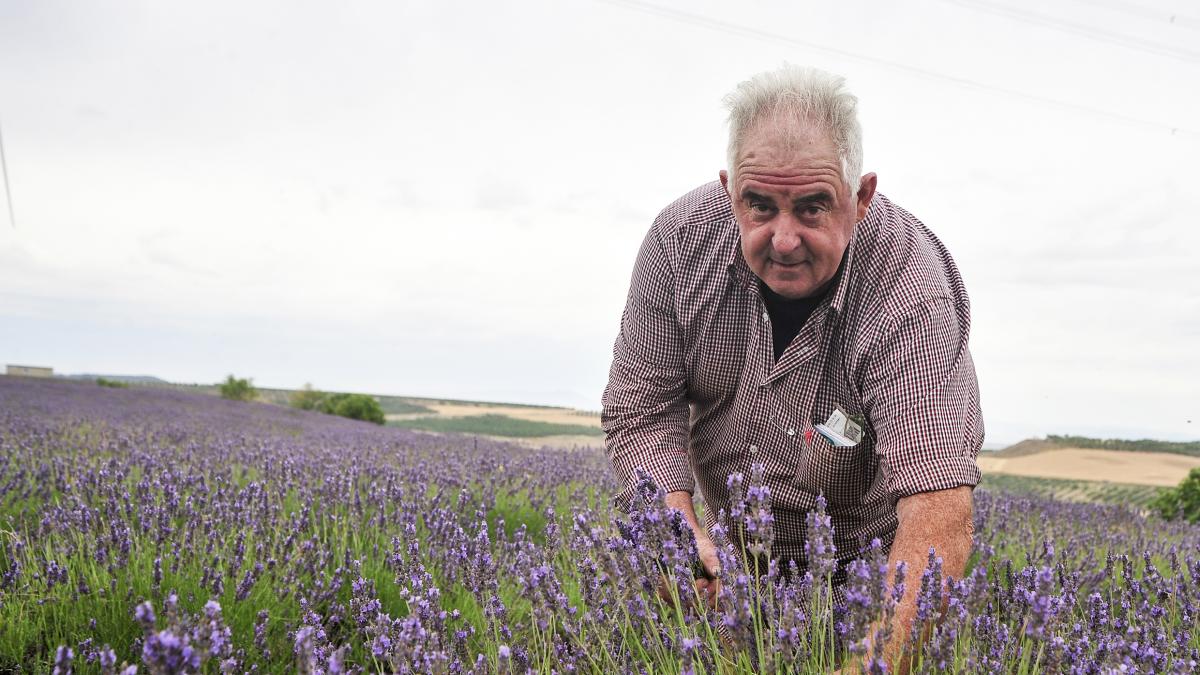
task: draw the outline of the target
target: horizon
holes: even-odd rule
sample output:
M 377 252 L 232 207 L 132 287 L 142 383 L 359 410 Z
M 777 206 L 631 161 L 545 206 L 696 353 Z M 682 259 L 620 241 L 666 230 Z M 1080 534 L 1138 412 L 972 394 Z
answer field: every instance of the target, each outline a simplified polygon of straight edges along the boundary
M 466 399 L 462 398 L 353 390 L 329 390 L 314 386 L 314 390 L 332 393 L 355 393 L 406 400 L 503 406 L 507 405 L 537 408 L 557 408 L 599 415 L 601 411 L 547 403 L 498 400 Z M 80 372 L 82 373 L 61 373 L 55 372 L 50 379 L 60 379 L 85 382 L 94 379 L 105 378 L 118 381 L 126 381 L 135 386 L 154 386 L 158 384 L 181 387 L 219 387 L 222 382 L 183 382 L 167 380 L 154 375 Z M 1097 440 L 1142 441 L 1157 441 L 1177 443 L 1191 443 L 1200 442 L 1200 437 L 1190 438 L 1158 438 L 1150 436 L 1133 436 L 1123 437 L 1097 436 L 1060 430 L 1045 434 L 1018 439 L 992 440 L 985 439 L 980 451 L 987 452 L 1002 450 L 1023 442 L 1045 440 L 1051 436 L 1077 436 Z M 255 389 L 288 392 L 300 391 L 303 387 L 281 387 L 265 385 L 255 382 L 253 377 L 248 377 Z M 11 366 L 32 367 L 25 364 L 5 364 Z M 23 377 L 0 373 L 0 377 Z M 135 381 L 139 378 L 149 379 L 155 382 Z M 238 376 L 231 372 L 229 376 Z

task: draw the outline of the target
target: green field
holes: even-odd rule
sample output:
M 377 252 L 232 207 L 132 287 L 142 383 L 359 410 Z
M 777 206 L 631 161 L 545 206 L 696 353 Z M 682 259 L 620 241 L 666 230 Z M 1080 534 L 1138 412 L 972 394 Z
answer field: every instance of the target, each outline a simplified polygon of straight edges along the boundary
M 604 432 L 599 428 L 585 425 L 561 424 L 525 420 L 503 415 L 487 414 L 483 415 L 460 417 L 422 417 L 400 420 L 390 420 L 387 425 L 417 430 L 452 433 L 462 433 L 521 438 L 533 438 L 562 435 L 582 435 L 602 437 Z
M 435 411 L 429 407 L 416 403 L 409 399 L 391 396 L 378 396 L 377 398 L 384 413 L 387 414 L 433 414 Z
M 988 473 L 983 476 L 980 488 L 1019 494 L 1027 494 L 1066 501 L 1114 504 L 1120 504 L 1138 508 L 1144 508 L 1165 489 L 1153 486 L 1093 481 L 1020 476 L 994 473 Z

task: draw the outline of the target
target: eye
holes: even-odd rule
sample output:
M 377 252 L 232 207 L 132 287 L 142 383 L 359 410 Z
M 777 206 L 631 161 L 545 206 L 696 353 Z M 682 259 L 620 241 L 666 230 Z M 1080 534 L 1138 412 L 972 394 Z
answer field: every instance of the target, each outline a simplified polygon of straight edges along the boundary
M 801 209 L 801 215 L 805 217 L 813 218 L 817 217 L 827 210 L 824 206 L 817 204 L 808 204 Z
M 771 213 L 773 210 L 773 205 L 767 202 L 755 200 L 749 203 L 749 210 L 756 215 L 765 215 Z

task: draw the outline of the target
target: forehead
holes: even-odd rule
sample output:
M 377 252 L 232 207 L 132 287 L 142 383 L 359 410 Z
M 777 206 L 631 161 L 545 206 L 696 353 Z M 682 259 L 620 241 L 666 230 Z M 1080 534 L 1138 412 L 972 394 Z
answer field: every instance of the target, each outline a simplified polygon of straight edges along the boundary
M 764 171 L 771 173 L 807 172 L 831 168 L 841 173 L 841 161 L 838 156 L 838 149 L 826 131 L 815 125 L 794 123 L 794 121 L 768 120 L 759 121 L 746 132 L 739 146 L 737 158 L 734 162 L 737 173 Z
M 810 124 L 802 125 L 791 122 L 782 123 L 766 120 L 753 125 L 742 139 L 735 162 L 734 170 L 738 185 L 752 184 L 767 185 L 783 182 L 822 183 L 837 189 L 841 186 L 841 164 L 835 144 L 824 129 Z

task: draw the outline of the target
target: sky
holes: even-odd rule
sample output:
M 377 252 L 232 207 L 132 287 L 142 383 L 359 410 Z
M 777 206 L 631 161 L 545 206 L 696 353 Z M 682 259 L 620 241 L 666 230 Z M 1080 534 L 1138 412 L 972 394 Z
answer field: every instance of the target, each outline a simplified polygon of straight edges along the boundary
M 751 75 L 790 62 L 843 74 L 860 101 L 866 170 L 879 174 L 879 190 L 923 220 L 952 251 L 972 299 L 971 339 L 990 444 L 1055 433 L 1186 440 L 1200 436 L 1200 10 L 1186 0 L 931 0 L 828 3 L 602 0 L 543 0 L 354 2 L 76 2 L 0 1 L 0 119 L 16 226 L 0 220 L 0 362 L 50 366 L 60 373 L 147 374 L 178 382 L 215 382 L 232 373 L 263 386 L 550 404 L 598 410 L 636 251 L 656 213 L 678 196 L 716 177 L 725 164 L 725 94 Z

